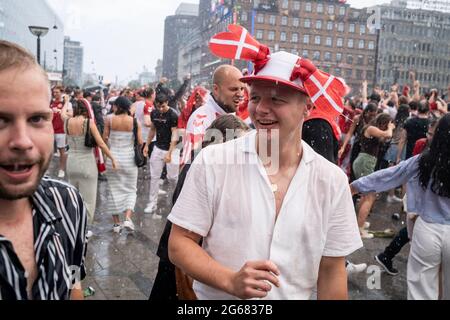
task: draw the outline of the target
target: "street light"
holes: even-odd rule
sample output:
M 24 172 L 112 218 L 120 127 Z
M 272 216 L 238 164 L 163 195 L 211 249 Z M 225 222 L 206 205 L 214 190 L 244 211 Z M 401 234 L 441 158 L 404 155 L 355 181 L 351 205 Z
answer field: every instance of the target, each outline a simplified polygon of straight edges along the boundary
M 39 64 L 41 64 L 40 57 L 41 37 L 43 37 L 48 34 L 49 28 L 45 27 L 33 26 L 29 26 L 28 28 L 33 35 L 37 37 L 37 60 Z

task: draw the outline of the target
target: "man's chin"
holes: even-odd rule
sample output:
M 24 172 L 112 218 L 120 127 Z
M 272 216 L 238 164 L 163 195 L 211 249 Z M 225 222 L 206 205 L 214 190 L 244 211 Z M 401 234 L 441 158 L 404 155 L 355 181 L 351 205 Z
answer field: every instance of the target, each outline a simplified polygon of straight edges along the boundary
M 8 184 L 4 185 L 0 180 L 0 200 L 14 201 L 33 196 L 37 189 L 49 165 L 49 160 L 45 165 L 39 166 L 39 170 L 31 177 L 30 177 L 29 181 L 16 185 L 12 184 Z
M 0 200 L 13 201 L 19 200 L 24 198 L 28 198 L 32 196 L 36 191 L 39 185 L 40 179 L 33 184 L 28 184 L 28 186 L 24 185 L 25 186 L 11 186 L 13 187 L 4 186 L 0 185 Z

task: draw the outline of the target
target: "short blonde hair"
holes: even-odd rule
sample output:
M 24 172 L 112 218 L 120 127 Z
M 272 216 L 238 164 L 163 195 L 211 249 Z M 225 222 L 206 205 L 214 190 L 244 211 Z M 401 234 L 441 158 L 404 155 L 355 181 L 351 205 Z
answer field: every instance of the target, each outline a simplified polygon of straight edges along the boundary
M 41 71 L 42 74 L 48 82 L 48 75 L 37 62 L 32 54 L 22 47 L 18 45 L 4 40 L 0 40 L 0 72 L 13 68 L 21 68 L 25 69 L 32 68 L 36 68 Z

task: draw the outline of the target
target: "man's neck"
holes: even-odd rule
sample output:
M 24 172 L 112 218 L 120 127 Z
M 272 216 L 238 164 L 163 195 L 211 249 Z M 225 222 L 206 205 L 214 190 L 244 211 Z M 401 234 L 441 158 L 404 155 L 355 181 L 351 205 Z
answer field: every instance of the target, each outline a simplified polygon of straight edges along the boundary
M 223 110 L 224 110 L 224 112 L 229 113 L 233 113 L 236 111 L 231 110 L 230 107 L 229 107 L 221 102 L 217 99 L 216 98 L 212 92 L 211 95 L 216 104 Z
M 267 141 L 267 152 L 260 152 L 259 149 L 260 144 L 259 135 L 257 139 L 257 146 L 258 154 L 264 164 L 269 164 L 272 168 L 275 164 L 274 161 L 278 162 L 278 168 L 281 170 L 293 167 L 298 167 L 302 158 L 303 154 L 303 148 L 301 142 L 301 136 L 300 132 L 292 133 L 287 139 L 279 139 L 279 141 Z M 278 144 L 278 146 L 272 145 L 273 143 Z M 272 152 L 272 148 L 274 149 Z
M 418 113 L 417 117 L 423 119 L 427 119 L 428 118 L 428 114 L 424 114 Z
M 23 198 L 23 199 L 11 201 L 0 199 L 0 226 L 9 225 L 14 225 L 22 222 L 24 218 L 28 216 L 31 210 L 31 204 L 28 198 Z

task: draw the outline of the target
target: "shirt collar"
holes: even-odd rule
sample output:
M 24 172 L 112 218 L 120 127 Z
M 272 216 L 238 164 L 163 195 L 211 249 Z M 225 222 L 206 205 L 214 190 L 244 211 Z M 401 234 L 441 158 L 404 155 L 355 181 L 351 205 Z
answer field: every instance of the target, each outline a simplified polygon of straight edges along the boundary
M 241 150 L 245 153 L 253 154 L 257 156 L 256 143 L 256 138 L 257 130 L 253 130 L 243 138 L 240 142 L 241 146 L 240 145 Z M 314 160 L 315 158 L 315 153 L 313 149 L 306 143 L 302 141 L 301 141 L 303 149 L 302 161 L 306 164 Z
M 208 96 L 208 100 L 207 104 L 208 104 L 213 107 L 215 113 L 220 114 L 218 115 L 223 115 L 227 114 L 225 110 L 221 107 L 218 104 L 215 99 L 212 95 L 212 93 L 211 92 Z
M 38 188 L 31 198 L 32 203 L 33 207 L 38 215 L 39 215 L 44 219 L 47 224 L 52 224 L 62 219 L 61 215 L 55 205 L 54 195 L 52 191 L 50 186 L 49 186 L 42 180 Z

